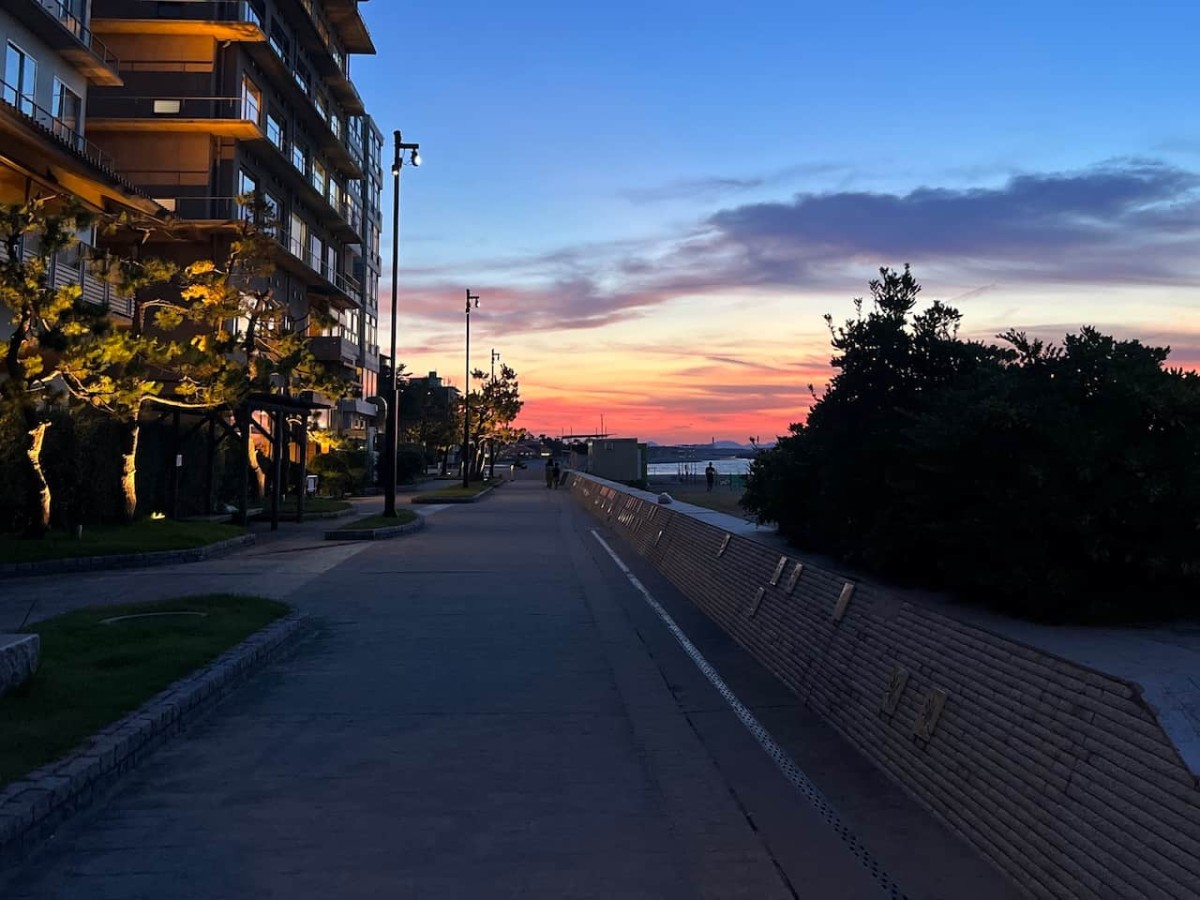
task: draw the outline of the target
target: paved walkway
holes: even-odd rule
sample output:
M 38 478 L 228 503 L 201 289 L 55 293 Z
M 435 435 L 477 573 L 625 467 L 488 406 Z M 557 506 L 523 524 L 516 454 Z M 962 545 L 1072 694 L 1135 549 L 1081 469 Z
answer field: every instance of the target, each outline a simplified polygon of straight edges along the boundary
M 75 605 L 233 589 L 286 598 L 314 617 L 317 633 L 137 769 L 108 802 L 68 823 L 0 892 L 4 898 L 460 898 L 849 898 L 882 896 L 877 883 L 840 836 L 783 777 L 596 540 L 596 525 L 564 491 L 549 491 L 532 479 L 506 486 L 481 504 L 433 509 L 425 530 L 402 540 L 329 546 L 304 527 L 225 559 L 179 567 L 9 582 L 0 596 L 0 631 L 37 599 L 36 618 Z M 913 897 L 1011 897 L 1004 882 L 808 712 L 665 582 L 608 535 L 609 542 L 783 747 L 819 786 L 892 877 Z

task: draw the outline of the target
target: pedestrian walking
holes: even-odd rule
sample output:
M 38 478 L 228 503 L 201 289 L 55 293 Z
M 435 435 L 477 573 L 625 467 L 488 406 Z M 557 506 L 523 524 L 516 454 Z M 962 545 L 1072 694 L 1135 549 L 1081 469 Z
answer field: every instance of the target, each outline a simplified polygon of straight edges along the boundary
M 555 460 L 553 464 L 552 473 L 552 486 L 557 489 L 561 482 L 562 472 L 560 464 L 558 460 Z
M 545 483 L 547 488 L 551 488 L 553 485 L 553 481 L 555 477 L 554 472 L 554 462 L 548 458 L 545 463 Z
M 707 491 L 711 492 L 713 490 L 716 474 L 716 470 L 710 461 L 705 470 L 705 475 L 707 487 Z

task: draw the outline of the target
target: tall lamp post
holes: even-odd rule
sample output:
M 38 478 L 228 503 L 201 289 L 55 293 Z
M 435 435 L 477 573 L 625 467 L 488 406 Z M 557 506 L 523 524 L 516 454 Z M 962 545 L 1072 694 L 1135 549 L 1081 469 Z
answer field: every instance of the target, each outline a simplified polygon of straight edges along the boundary
M 385 505 L 383 514 L 387 517 L 396 517 L 397 460 L 399 444 L 399 387 L 397 351 L 397 318 L 400 176 L 406 150 L 410 153 L 409 162 L 415 167 L 420 165 L 419 143 L 403 143 L 401 131 L 394 131 L 394 157 L 392 172 L 394 182 L 393 221 L 390 350 L 391 356 L 391 372 L 386 389 L 386 437 L 387 459 L 384 467 Z
M 493 437 L 488 440 L 489 480 L 494 484 L 495 478 L 495 438 Z M 495 373 L 494 369 L 495 363 L 500 359 L 501 354 L 493 348 L 491 351 L 491 382 L 493 389 L 492 404 L 496 402 L 494 391 L 495 382 Z
M 470 405 L 469 398 L 470 366 L 470 320 L 473 300 L 476 310 L 479 306 L 479 296 L 471 293 L 470 289 L 466 289 L 465 318 L 466 322 L 464 401 L 463 459 L 463 489 L 469 488 Z

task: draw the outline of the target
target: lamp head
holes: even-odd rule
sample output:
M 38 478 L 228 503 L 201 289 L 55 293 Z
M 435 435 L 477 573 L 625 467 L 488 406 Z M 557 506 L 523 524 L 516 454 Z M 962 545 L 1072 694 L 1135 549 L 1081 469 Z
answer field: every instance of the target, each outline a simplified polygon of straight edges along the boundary
M 413 148 L 411 155 L 411 164 L 415 167 L 419 167 L 421 164 L 421 160 L 420 153 L 418 148 Z
M 392 176 L 398 176 L 400 173 L 400 169 L 401 167 L 399 162 L 394 163 L 391 169 Z

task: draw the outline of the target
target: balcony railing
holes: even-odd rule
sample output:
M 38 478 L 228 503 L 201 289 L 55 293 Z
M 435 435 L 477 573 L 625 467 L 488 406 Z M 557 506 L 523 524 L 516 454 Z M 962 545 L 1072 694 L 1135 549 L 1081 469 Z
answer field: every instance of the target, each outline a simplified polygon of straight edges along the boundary
M 123 185 L 132 189 L 117 175 L 112 158 L 46 109 L 33 101 L 31 97 L 4 81 L 0 81 L 0 100 L 23 116 L 31 124 L 100 169 Z
M 261 17 L 255 7 L 246 0 L 172 0 L 168 3 L 157 0 L 108 0 L 94 14 L 96 18 L 115 19 L 131 18 L 148 19 L 167 19 L 181 21 L 200 21 L 250 24 L 262 27 Z
M 119 66 L 119 59 L 85 24 L 82 18 L 77 15 L 60 0 L 34 0 L 35 3 L 56 20 L 82 44 L 86 47 L 112 71 L 116 72 Z
M 253 104 L 240 97 L 173 97 L 151 96 L 110 96 L 94 95 L 89 98 L 88 107 L 89 116 L 94 119 L 208 119 L 249 121 L 258 124 L 259 115 Z

